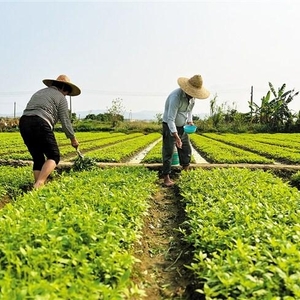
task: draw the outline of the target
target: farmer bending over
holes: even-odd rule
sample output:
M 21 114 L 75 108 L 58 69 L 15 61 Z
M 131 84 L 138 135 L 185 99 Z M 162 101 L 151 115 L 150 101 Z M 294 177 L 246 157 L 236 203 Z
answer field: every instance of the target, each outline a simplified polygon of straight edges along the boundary
M 56 80 L 50 79 L 44 79 L 43 82 L 47 87 L 36 92 L 31 98 L 27 105 L 19 122 L 20 133 L 33 159 L 34 188 L 38 188 L 44 185 L 48 177 L 60 161 L 60 154 L 57 142 L 53 130 L 56 123 L 60 121 L 64 132 L 67 138 L 69 138 L 73 147 L 77 148 L 79 144 L 75 136 L 73 128 L 70 120 L 67 101 L 65 95 L 76 96 L 81 93 L 80 89 L 75 85 L 71 83 L 69 78 L 65 75 L 60 75 Z

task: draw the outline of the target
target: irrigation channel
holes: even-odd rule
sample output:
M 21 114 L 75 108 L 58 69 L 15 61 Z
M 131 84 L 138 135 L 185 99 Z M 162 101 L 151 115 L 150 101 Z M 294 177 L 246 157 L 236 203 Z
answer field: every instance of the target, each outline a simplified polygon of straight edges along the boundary
M 145 156 L 157 143 L 161 141 L 161 139 L 158 140 L 151 144 L 135 156 L 128 162 L 131 163 L 141 163 L 142 160 Z M 199 153 L 192 147 L 192 153 L 196 163 L 207 163 L 207 161 L 201 157 Z

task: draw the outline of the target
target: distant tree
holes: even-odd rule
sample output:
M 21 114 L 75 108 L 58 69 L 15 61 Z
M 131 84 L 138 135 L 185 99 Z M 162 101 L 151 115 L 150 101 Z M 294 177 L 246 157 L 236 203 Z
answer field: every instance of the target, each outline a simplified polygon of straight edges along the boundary
M 107 113 L 111 116 L 112 126 L 112 127 L 116 127 L 119 121 L 123 121 L 124 119 L 124 115 L 125 109 L 122 103 L 123 100 L 121 98 L 117 98 L 113 100 L 112 101 L 112 105 L 111 107 L 107 109 Z
M 76 113 L 71 113 L 71 122 L 75 122 L 77 120 L 77 116 Z
M 106 113 L 99 113 L 96 117 L 97 120 L 103 122 L 109 122 L 111 119 L 110 114 Z
M 86 114 L 85 120 L 96 120 L 97 118 L 95 114 L 88 114 L 87 116 Z
M 217 95 L 215 95 L 213 99 L 210 100 L 210 117 L 213 123 L 213 125 L 216 129 L 222 120 L 224 115 L 224 105 L 221 106 L 217 105 Z
M 163 118 L 163 114 L 161 113 L 157 113 L 155 116 L 156 119 L 158 124 L 162 123 Z

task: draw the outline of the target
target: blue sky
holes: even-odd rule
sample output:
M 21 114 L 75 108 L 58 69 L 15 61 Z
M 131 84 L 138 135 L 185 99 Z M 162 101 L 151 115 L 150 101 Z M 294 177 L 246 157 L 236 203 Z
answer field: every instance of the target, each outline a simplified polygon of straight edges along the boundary
M 210 100 L 216 96 L 217 104 L 235 108 L 242 112 L 247 112 L 251 86 L 254 90 L 253 98 L 255 103 L 260 104 L 261 98 L 268 92 L 268 82 L 272 83 L 277 90 L 285 82 L 288 89 L 300 90 L 300 43 L 299 39 L 300 17 L 300 0 L 222 1 L 209 1 L 89 1 L 73 2 L 69 1 L 35 2 L 20 1 L 8 2 L 0 2 L 0 35 L 1 39 L 0 54 L 0 115 L 7 114 L 13 115 L 15 102 L 18 115 L 22 112 L 31 95 L 37 90 L 44 87 L 42 80 L 46 78 L 55 78 L 61 74 L 65 74 L 83 90 L 80 96 L 72 98 L 72 112 L 104 110 L 111 106 L 113 99 L 121 98 L 125 111 L 125 118 L 131 112 L 133 119 L 135 112 L 146 110 L 163 112 L 164 102 L 169 93 L 178 87 L 177 77 L 190 77 L 196 74 L 201 74 L 206 88 L 212 93 L 208 100 L 197 100 L 194 114 L 209 113 Z M 296 111 L 300 110 L 300 95 L 291 103 L 290 108 Z

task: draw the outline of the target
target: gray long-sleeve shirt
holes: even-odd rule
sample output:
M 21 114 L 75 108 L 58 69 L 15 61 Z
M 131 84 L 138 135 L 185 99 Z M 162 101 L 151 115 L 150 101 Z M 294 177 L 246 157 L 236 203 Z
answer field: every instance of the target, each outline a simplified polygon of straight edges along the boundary
M 63 130 L 67 138 L 74 138 L 74 132 L 69 116 L 68 105 L 67 101 L 65 97 L 57 88 L 52 86 L 42 89 L 38 91 L 32 96 L 25 109 L 23 115 L 29 116 L 32 115 L 38 116 L 42 118 L 49 123 L 52 129 L 59 120 L 61 122 Z
M 171 93 L 168 97 L 165 103 L 165 107 L 163 117 L 163 122 L 167 123 L 169 128 L 172 133 L 177 132 L 176 126 L 180 127 L 185 125 L 188 122 L 192 122 L 192 112 L 195 102 L 193 98 L 189 100 L 187 99 L 186 95 L 182 89 L 178 88 Z

